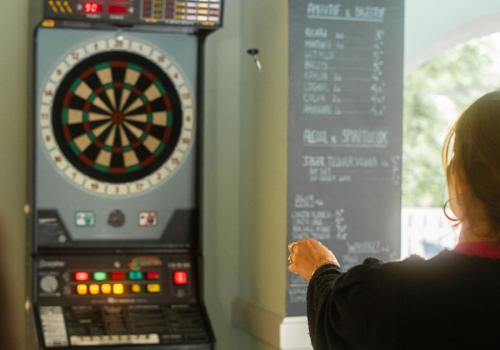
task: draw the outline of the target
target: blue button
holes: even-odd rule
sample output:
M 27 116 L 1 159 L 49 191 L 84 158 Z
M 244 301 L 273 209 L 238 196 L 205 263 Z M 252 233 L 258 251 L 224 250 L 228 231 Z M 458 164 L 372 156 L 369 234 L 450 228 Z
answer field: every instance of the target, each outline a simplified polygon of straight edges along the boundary
M 132 280 L 142 280 L 143 278 L 143 273 L 139 271 L 133 271 L 129 272 L 129 279 Z

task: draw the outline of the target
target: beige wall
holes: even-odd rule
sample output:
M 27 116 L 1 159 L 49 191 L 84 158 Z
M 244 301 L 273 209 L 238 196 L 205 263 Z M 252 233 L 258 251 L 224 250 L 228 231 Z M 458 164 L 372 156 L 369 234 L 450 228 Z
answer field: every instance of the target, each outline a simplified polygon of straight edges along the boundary
M 27 146 L 26 131 L 28 100 L 27 96 L 28 88 L 27 84 L 30 71 L 28 63 L 28 42 L 29 38 L 28 19 L 28 0 L 18 0 L 14 1 L 2 1 L 2 9 L 0 13 L 0 158 L 1 169 L 0 174 L 0 217 L 3 223 L 4 235 L 7 239 L 0 243 L 2 252 L 7 254 L 0 257 L 2 265 L 7 271 L 8 284 L 4 285 L 2 280 L 2 288 L 8 288 L 11 294 L 12 308 L 15 311 L 12 318 L 19 331 L 16 337 L 19 341 L 20 350 L 24 343 L 24 336 L 20 333 L 23 326 L 24 282 L 25 225 L 24 221 L 23 206 L 25 202 L 26 156 Z
M 286 276 L 283 269 L 286 259 L 286 179 L 288 68 L 288 18 L 287 1 L 278 1 L 256 0 L 244 2 L 243 9 L 243 29 L 242 38 L 245 50 L 252 47 L 260 49 L 259 57 L 264 70 L 259 73 L 251 57 L 247 55 L 241 65 L 242 78 L 241 97 L 241 198 L 240 202 L 241 208 L 240 269 L 246 273 L 240 275 L 240 297 L 278 315 L 285 315 L 285 288 Z
M 206 304 L 214 327 L 217 339 L 217 349 L 249 349 L 249 336 L 231 325 L 231 314 L 230 302 L 238 295 L 239 258 L 239 241 L 240 217 L 239 213 L 240 159 L 240 104 L 239 91 L 242 83 L 239 72 L 242 57 L 241 20 L 241 1 L 227 1 L 224 28 L 211 35 L 206 42 L 205 123 L 205 234 L 204 239 Z

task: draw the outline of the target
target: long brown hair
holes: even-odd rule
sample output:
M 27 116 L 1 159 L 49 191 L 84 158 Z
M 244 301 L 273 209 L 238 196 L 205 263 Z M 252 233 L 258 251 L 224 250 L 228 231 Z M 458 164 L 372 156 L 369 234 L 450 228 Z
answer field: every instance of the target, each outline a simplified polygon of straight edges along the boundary
M 458 218 L 462 221 L 477 222 L 481 220 L 486 222 L 488 229 L 487 235 L 500 241 L 500 90 L 484 95 L 467 108 L 451 129 L 445 141 L 443 149 L 443 161 L 449 186 L 455 189 L 458 195 L 456 199 L 464 215 Z

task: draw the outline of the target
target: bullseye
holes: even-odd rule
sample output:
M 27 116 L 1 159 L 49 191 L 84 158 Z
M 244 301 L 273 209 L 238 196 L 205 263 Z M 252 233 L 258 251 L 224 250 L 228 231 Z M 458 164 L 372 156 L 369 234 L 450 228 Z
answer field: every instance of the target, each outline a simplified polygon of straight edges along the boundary
M 122 124 L 125 118 L 124 113 L 119 111 L 116 111 L 112 113 L 112 120 L 113 124 L 118 124 L 116 125 Z

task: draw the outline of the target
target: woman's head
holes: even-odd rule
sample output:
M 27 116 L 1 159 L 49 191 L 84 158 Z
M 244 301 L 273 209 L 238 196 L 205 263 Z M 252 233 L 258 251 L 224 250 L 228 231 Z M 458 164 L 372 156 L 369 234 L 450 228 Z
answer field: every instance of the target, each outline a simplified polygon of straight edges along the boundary
M 443 150 L 443 157 L 452 209 L 462 223 L 467 223 L 470 227 L 481 228 L 481 232 L 475 233 L 485 237 L 500 240 L 500 90 L 486 94 L 471 105 L 460 117 L 450 131 L 446 139 Z

